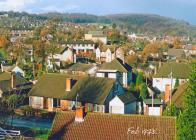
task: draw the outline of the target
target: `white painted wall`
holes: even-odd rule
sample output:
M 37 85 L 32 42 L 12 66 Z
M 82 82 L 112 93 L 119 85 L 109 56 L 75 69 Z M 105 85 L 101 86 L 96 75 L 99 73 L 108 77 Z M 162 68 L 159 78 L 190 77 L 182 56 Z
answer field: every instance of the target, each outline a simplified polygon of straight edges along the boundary
M 112 53 L 109 48 L 108 50 L 107 48 L 106 54 L 105 52 L 106 58 L 106 62 L 111 62 L 112 60 Z
M 101 56 L 101 52 L 100 48 L 97 48 L 96 51 L 96 59 L 100 60 Z
M 105 74 L 100 72 L 97 72 L 96 75 L 96 77 L 105 77 Z
M 120 100 L 118 96 L 115 96 L 109 103 L 109 113 L 120 114 L 124 114 L 125 113 L 124 110 L 124 103 Z
M 43 99 L 44 101 L 43 97 L 30 96 L 29 99 L 29 105 L 33 107 L 34 108 L 38 108 L 43 109 Z
M 161 111 L 160 107 L 149 107 L 149 115 L 160 116 L 161 115 Z
M 108 73 L 108 78 L 112 78 L 116 79 L 117 77 L 117 73 Z
M 20 75 L 24 77 L 25 76 L 25 72 L 20 68 L 17 66 L 11 71 L 13 72 L 17 74 L 17 73 L 22 74 Z
M 123 73 L 123 86 L 126 87 L 127 87 L 128 81 L 127 76 L 128 78 L 127 73 Z

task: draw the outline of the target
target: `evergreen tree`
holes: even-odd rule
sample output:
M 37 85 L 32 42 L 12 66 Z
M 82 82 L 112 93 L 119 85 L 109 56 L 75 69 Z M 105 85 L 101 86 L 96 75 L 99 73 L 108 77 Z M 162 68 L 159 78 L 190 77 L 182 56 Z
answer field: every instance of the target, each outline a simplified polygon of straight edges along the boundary
M 140 73 L 137 75 L 136 82 L 136 90 L 139 91 L 140 89 L 140 87 L 143 82 L 143 77 L 142 73 Z
M 191 140 L 196 139 L 195 123 L 196 121 L 195 116 L 196 118 L 196 101 L 195 103 L 196 95 L 196 61 L 192 66 L 192 70 L 190 74 L 188 85 L 188 87 L 185 93 L 184 94 L 184 105 L 183 109 L 182 114 L 179 115 L 178 124 L 177 129 L 178 127 L 178 138 L 184 140 L 182 139 Z
M 142 99 L 146 99 L 147 95 L 148 90 L 147 92 L 147 87 L 145 83 L 143 83 L 142 85 L 141 83 L 140 96 Z

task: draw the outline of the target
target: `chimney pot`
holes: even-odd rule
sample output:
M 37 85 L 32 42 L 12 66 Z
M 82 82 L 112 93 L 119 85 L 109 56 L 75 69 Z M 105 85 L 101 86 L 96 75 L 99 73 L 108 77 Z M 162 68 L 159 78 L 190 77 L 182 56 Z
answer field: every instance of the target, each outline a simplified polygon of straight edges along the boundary
M 66 91 L 71 91 L 72 85 L 72 79 L 71 78 L 67 78 L 66 81 Z
M 13 88 L 11 89 L 16 88 L 16 75 L 15 74 L 11 74 L 11 88 Z
M 84 120 L 84 107 L 76 107 L 76 111 L 75 114 L 76 112 L 75 117 L 75 122 L 83 122 Z
M 165 91 L 164 98 L 165 102 L 168 102 L 170 100 L 170 96 L 171 86 L 168 84 L 166 84 L 165 87 Z

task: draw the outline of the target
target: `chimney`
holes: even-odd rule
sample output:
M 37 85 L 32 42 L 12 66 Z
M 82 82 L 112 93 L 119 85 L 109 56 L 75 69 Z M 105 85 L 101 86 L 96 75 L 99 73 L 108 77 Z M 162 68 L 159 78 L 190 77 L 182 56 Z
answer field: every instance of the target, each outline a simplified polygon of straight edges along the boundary
M 76 107 L 75 116 L 75 122 L 79 122 L 79 123 L 84 121 L 84 107 Z
M 16 75 L 15 74 L 11 74 L 11 87 L 12 89 L 16 88 Z
M 171 87 L 168 83 L 167 85 L 166 83 L 165 88 L 164 101 L 167 102 L 170 100 L 170 95 Z
M 66 81 L 66 91 L 71 91 L 72 85 L 72 79 L 71 78 L 67 78 Z

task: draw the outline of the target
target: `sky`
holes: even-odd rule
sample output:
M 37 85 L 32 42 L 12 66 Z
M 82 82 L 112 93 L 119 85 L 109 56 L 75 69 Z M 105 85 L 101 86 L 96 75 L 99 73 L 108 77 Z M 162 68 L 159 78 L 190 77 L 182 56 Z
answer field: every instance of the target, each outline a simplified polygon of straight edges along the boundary
M 0 11 L 25 11 L 31 13 L 42 13 L 51 12 L 74 13 L 85 13 L 99 15 L 117 14 L 122 13 L 142 13 L 155 14 L 163 16 L 171 17 L 176 19 L 188 21 L 190 23 L 196 25 L 196 0 L 0 0 Z

